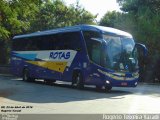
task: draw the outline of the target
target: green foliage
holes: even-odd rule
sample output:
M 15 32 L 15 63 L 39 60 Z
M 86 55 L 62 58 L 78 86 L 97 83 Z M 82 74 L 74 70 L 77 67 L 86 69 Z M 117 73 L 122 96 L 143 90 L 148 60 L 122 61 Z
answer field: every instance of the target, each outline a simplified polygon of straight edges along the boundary
M 104 26 L 113 27 L 114 27 L 116 22 L 119 21 L 119 17 L 121 16 L 121 13 L 114 11 L 112 12 L 107 12 L 100 21 L 100 25 Z
M 14 35 L 27 32 L 30 28 L 30 18 L 31 20 L 34 16 L 35 11 L 37 10 L 36 7 L 37 0 L 27 0 L 29 1 L 21 0 L 0 0 L 0 63 L 3 64 L 7 63 L 7 60 L 10 48 L 10 41 L 9 41 Z
M 13 36 L 17 34 L 24 34 L 24 33 L 36 31 L 50 29 L 67 26 L 79 24 L 95 24 L 93 20 L 97 17 L 95 16 L 94 16 L 90 13 L 80 6 L 78 2 L 74 7 L 74 5 L 68 6 L 61 0 L 11 0 L 1 0 L 0 3 L 0 40 L 4 40 L 9 39 Z
M 146 8 L 148 8 L 154 13 L 160 12 L 160 0 L 117 0 L 117 2 L 118 2 L 121 7 L 122 5 L 121 9 L 122 11 L 131 13 L 132 11 L 135 15 L 136 14 L 140 11 L 139 10 L 145 7 Z
M 121 10 L 125 12 L 123 12 L 121 13 L 113 11 L 114 12 L 107 12 L 103 18 L 101 19 L 100 24 L 101 25 L 109 26 L 124 30 L 130 32 L 134 36 L 137 41 L 138 42 L 145 43 L 149 50 L 149 55 L 153 55 L 153 52 L 154 54 L 156 50 L 160 55 L 160 49 L 158 45 L 160 44 L 160 40 L 159 42 L 160 36 L 160 27 L 159 29 L 160 23 L 160 0 L 117 0 L 121 6 Z
M 93 24 L 94 22 L 95 16 L 94 16 L 83 8 L 77 3 L 76 6 L 72 5 L 68 7 L 69 6 L 66 6 L 64 2 L 60 0 L 49 1 L 49 0 L 40 5 L 40 7 L 39 11 L 36 15 L 36 19 L 34 19 L 31 23 L 31 31 L 36 31 L 50 29 L 61 27 L 74 25 L 79 24 Z
M 112 27 L 116 28 L 129 32 L 133 34 L 135 32 L 133 32 L 136 28 L 136 27 L 133 20 L 134 19 L 132 15 L 124 13 L 116 12 L 117 11 L 113 11 L 111 12 L 107 12 L 100 21 L 100 22 L 99 24 L 103 26 Z
M 0 64 L 8 62 L 6 61 L 7 55 L 6 57 L 7 52 L 9 55 L 10 46 L 10 42 L 9 40 L 14 36 L 18 34 L 23 34 L 38 31 L 56 28 L 61 27 L 74 25 L 79 24 L 95 24 L 94 19 L 97 17 L 90 13 L 80 6 L 78 2 L 74 7 L 74 5 L 68 6 L 61 0 L 0 0 Z
M 160 30 L 159 26 L 160 24 L 160 0 L 118 0 L 121 6 L 122 6 L 121 9 L 126 12 L 127 12 L 127 15 L 133 16 L 133 18 L 129 20 L 134 22 L 132 23 L 135 24 L 136 28 L 136 31 L 135 29 L 133 30 L 131 26 L 131 28 L 136 38 L 140 42 L 142 42 L 148 46 L 150 55 L 154 55 L 152 54 L 156 52 L 154 51 L 158 51 L 160 54 L 160 48 L 158 47 L 160 35 L 159 36 Z
M 26 3 L 25 5 L 23 0 L 16 1 L 16 0 L 9 1 L 9 2 L 5 0 L 1 0 L 3 1 L 0 1 L 0 31 L 1 34 L 0 39 L 3 40 L 8 39 L 12 36 L 16 34 L 18 34 L 24 31 L 24 30 L 28 30 L 29 26 L 29 22 L 25 19 L 30 16 L 30 13 L 28 13 L 29 9 L 32 9 L 28 7 L 31 6 Z

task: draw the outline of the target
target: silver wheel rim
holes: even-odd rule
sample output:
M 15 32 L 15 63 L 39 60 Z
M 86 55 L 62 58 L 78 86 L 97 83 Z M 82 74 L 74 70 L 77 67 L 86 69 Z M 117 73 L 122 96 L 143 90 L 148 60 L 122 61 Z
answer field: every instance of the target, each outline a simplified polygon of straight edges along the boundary
M 79 84 L 80 78 L 78 75 L 77 80 L 77 84 Z
M 80 80 L 80 75 L 78 74 L 76 78 L 76 86 L 79 84 Z

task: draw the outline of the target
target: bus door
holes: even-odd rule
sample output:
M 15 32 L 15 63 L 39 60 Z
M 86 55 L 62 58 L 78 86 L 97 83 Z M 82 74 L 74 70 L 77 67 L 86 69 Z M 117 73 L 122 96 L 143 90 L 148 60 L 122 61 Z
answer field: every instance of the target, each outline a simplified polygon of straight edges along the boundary
M 88 49 L 89 51 L 88 50 L 89 54 L 89 55 L 92 65 L 91 63 L 90 75 L 89 75 L 93 83 L 95 83 L 100 80 L 98 73 L 97 75 L 97 70 L 98 66 L 101 66 L 101 62 L 102 50 L 102 42 L 100 40 L 96 39 L 93 38 L 91 41 L 90 45 L 90 49 Z

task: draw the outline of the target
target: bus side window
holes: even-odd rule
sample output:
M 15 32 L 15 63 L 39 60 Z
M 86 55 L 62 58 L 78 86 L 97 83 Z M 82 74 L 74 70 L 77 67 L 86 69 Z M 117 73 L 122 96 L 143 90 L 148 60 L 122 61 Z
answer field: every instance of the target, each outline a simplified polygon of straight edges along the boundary
M 18 39 L 14 39 L 12 45 L 12 49 L 16 51 L 21 51 L 25 48 L 25 44 L 26 45 L 24 40 L 20 38 Z
M 26 51 L 30 50 L 32 42 L 31 44 L 31 40 L 30 42 L 29 39 L 24 49 Z
M 41 49 L 46 50 L 52 50 L 53 48 L 54 43 L 53 42 L 53 36 L 49 35 L 48 35 L 41 37 L 41 43 L 40 43 L 42 47 L 41 48 Z
M 65 33 L 62 33 L 59 37 L 58 42 L 60 42 L 56 45 L 60 46 L 60 49 L 67 50 L 76 50 L 80 48 L 81 48 L 81 41 L 79 32 L 69 32 Z
M 100 42 L 92 41 L 92 54 L 91 52 L 92 56 L 91 60 L 97 64 L 100 65 L 101 59 L 101 43 Z
M 80 32 L 73 32 L 75 33 L 71 33 L 70 38 L 71 38 L 70 41 L 71 42 L 69 47 L 71 48 L 69 49 L 78 50 L 82 50 L 82 46 L 81 39 Z
M 39 36 L 24 38 L 16 39 L 13 41 L 13 48 L 14 50 L 25 51 L 43 50 L 75 50 L 80 49 L 82 45 L 81 44 L 80 33 L 78 32 L 68 32 L 66 33 L 62 33 L 49 35 Z
M 33 39 L 34 42 L 36 47 L 33 47 L 35 51 L 36 50 L 54 50 L 54 39 L 53 35 L 46 35 L 44 36 L 39 36 L 35 38 L 37 39 Z

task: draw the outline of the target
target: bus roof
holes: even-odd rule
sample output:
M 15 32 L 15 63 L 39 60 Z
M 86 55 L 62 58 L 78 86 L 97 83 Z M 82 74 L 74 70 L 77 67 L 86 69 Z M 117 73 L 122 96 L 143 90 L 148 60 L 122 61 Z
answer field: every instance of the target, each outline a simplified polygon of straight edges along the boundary
M 38 36 L 47 35 L 66 32 L 71 32 L 83 30 L 88 30 L 101 31 L 103 33 L 107 33 L 113 35 L 117 35 L 129 37 L 132 37 L 132 35 L 128 33 L 114 28 L 101 26 L 93 25 L 75 25 L 77 26 L 72 26 L 68 27 L 60 28 L 49 30 L 37 32 L 32 33 L 28 34 L 20 35 L 15 36 L 13 39 L 22 38 L 29 37 Z

